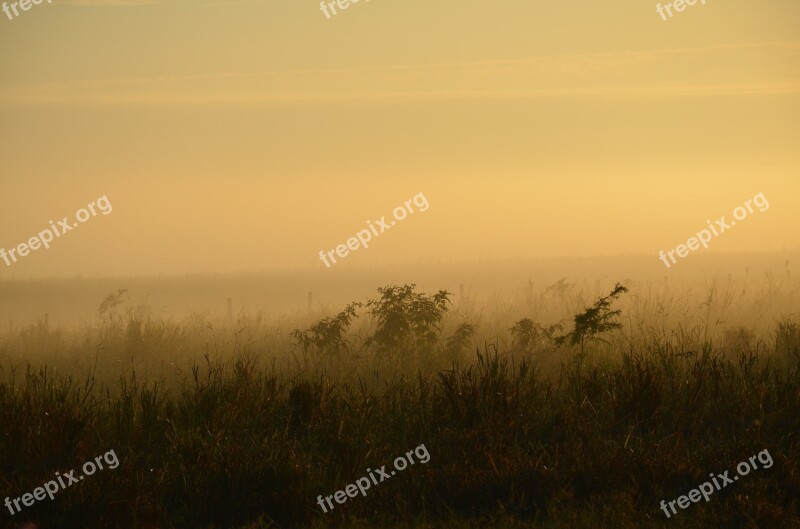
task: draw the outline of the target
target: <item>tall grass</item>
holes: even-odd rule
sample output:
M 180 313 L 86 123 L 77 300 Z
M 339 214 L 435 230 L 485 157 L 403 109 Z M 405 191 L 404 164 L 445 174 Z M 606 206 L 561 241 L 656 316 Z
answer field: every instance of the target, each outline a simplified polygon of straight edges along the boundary
M 348 347 L 330 354 L 305 356 L 288 338 L 292 323 L 241 320 L 231 327 L 201 317 L 178 323 L 131 311 L 84 329 L 23 328 L 4 335 L 0 344 L 0 500 L 32 491 L 60 471 L 71 469 L 113 448 L 122 462 L 118 469 L 102 471 L 13 517 L 15 524 L 30 520 L 42 527 L 98 528 L 429 527 L 799 527 L 800 336 L 795 319 L 781 320 L 767 333 L 713 333 L 689 324 L 670 328 L 628 320 L 623 330 L 592 351 L 588 361 L 574 362 L 575 351 L 546 344 L 524 351 L 514 350 L 509 336 L 480 336 L 478 346 L 461 355 L 396 363 L 366 346 L 370 322 L 352 330 Z M 668 520 L 657 506 L 662 499 L 672 499 L 765 448 L 776 463 Z M 414 466 L 325 515 L 315 503 L 317 495 L 329 495 L 423 442 L 432 456 L 428 464 Z M 443 324 L 443 337 L 469 315 L 454 311 Z M 583 307 L 593 300 L 584 293 Z

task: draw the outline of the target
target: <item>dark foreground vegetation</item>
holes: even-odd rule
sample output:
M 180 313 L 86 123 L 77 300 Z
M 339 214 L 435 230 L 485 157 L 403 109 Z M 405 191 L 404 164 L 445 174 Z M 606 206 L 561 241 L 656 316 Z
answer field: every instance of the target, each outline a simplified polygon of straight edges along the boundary
M 516 322 L 516 344 L 530 348 L 533 338 L 575 343 L 571 358 L 543 371 L 536 353 L 515 354 L 488 344 L 445 369 L 405 369 L 369 374 L 353 369 L 350 377 L 282 371 L 245 352 L 225 361 L 209 359 L 190 369 L 180 386 L 166 387 L 154 381 L 142 382 L 131 369 L 115 384 L 96 380 L 94 371 L 79 379 L 42 368 L 4 366 L 0 395 L 0 499 L 19 497 L 64 472 L 114 448 L 122 464 L 100 472 L 12 516 L 1 511 L 2 526 L 15 527 L 31 520 L 40 528 L 248 528 L 341 527 L 722 528 L 800 528 L 800 354 L 797 328 L 783 324 L 771 351 L 677 350 L 665 342 L 621 349 L 613 360 L 583 357 L 593 321 L 598 332 L 615 328 L 608 295 L 575 320 L 576 328 L 564 335 L 526 321 Z M 385 357 L 410 346 L 418 356 L 435 347 L 437 325 L 408 325 L 406 309 L 413 306 L 435 324 L 447 293 L 415 298 L 412 291 L 388 290 L 371 306 L 378 322 L 368 347 Z M 343 333 L 359 306 L 351 305 L 341 314 L 294 333 L 302 354 L 325 354 L 342 370 L 353 364 Z M 775 465 L 755 472 L 667 520 L 658 503 L 673 499 L 766 448 Z M 425 443 L 431 461 L 410 467 L 325 515 L 317 504 L 316 496 L 332 494 L 372 470 Z M 454 334 L 440 343 L 446 350 L 472 331 L 460 324 Z

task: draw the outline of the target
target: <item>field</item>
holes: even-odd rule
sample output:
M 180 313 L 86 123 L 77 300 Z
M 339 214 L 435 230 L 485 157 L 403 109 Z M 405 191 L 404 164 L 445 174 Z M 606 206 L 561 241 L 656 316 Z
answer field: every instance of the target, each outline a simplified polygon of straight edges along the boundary
M 800 528 L 800 335 L 799 282 L 781 267 L 771 272 L 672 284 L 649 279 L 531 282 L 495 298 L 401 284 L 372 284 L 371 294 L 350 301 L 277 315 L 243 310 L 166 315 L 117 286 L 95 301 L 95 314 L 81 323 L 58 323 L 42 318 L 3 326 L 0 337 L 0 500 L 18 498 L 62 474 L 113 449 L 120 462 L 46 498 L 3 518 L 10 528 L 32 521 L 37 528 L 266 528 L 325 527 L 736 528 Z M 766 449 L 774 462 L 667 518 L 659 504 L 681 495 Z M 423 444 L 430 456 L 324 513 L 317 501 L 352 483 Z M 3 293 L 33 288 L 7 282 Z M 608 297 L 617 282 L 628 289 Z
M 618 2 L 399 0 L 0 0 L 0 246 L 0 529 L 800 529 L 800 208 L 800 0 Z

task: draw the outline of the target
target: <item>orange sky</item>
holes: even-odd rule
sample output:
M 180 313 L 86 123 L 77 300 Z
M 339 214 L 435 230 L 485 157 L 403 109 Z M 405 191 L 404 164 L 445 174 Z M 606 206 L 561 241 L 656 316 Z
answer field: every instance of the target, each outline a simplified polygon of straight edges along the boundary
M 255 270 L 270 267 L 319 267 L 318 250 L 329 250 L 419 192 L 425 193 L 431 209 L 408 219 L 345 260 L 364 265 L 384 262 L 635 253 L 652 253 L 673 248 L 761 191 L 769 199 L 770 210 L 755 214 L 712 242 L 709 252 L 797 249 L 800 123 L 800 4 L 794 1 L 707 0 L 663 22 L 652 2 L 437 2 L 377 0 L 357 4 L 328 20 L 313 0 L 215 1 L 56 0 L 36 5 L 13 20 L 0 15 L 0 247 L 13 247 L 104 194 L 115 208 L 9 267 L 0 262 L 0 277 Z

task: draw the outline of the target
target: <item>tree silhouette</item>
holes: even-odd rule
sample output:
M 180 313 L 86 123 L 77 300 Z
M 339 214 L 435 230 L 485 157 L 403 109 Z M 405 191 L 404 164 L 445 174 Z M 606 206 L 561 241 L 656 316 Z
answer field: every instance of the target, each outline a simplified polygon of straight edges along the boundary
M 574 320 L 575 325 L 572 331 L 555 339 L 556 343 L 562 346 L 568 339 L 572 345 L 580 344 L 580 352 L 582 357 L 586 340 L 600 340 L 596 335 L 615 329 L 622 328 L 621 324 L 612 320 L 622 312 L 618 310 L 610 310 L 612 302 L 621 294 L 629 291 L 618 282 L 609 295 L 599 298 L 593 306 L 587 308 L 583 313 L 575 315 Z
M 377 329 L 367 341 L 368 345 L 374 344 L 381 352 L 393 352 L 402 349 L 417 352 L 422 349 L 428 349 L 436 343 L 439 324 L 446 311 L 451 293 L 441 289 L 434 296 L 415 292 L 416 284 L 400 286 L 390 286 L 379 288 L 380 299 L 366 302 L 371 314 L 377 321 Z
M 352 319 L 358 317 L 355 310 L 363 305 L 355 302 L 346 306 L 344 310 L 334 317 L 325 318 L 316 322 L 309 328 L 305 330 L 294 330 L 291 334 L 297 341 L 304 352 L 308 352 L 311 348 L 315 348 L 319 354 L 330 353 L 338 353 L 347 343 L 344 337 L 351 323 Z

